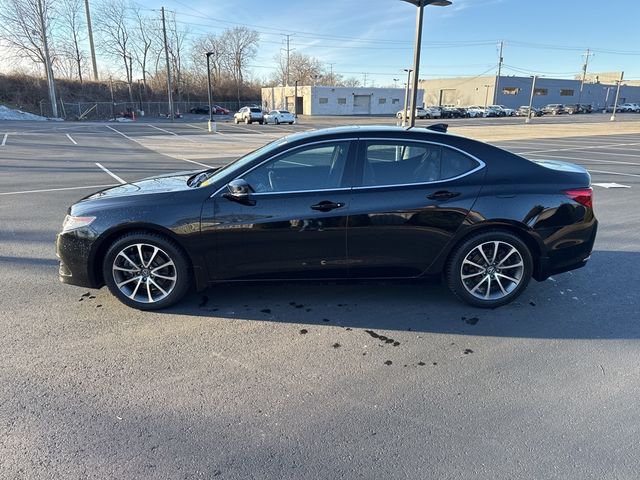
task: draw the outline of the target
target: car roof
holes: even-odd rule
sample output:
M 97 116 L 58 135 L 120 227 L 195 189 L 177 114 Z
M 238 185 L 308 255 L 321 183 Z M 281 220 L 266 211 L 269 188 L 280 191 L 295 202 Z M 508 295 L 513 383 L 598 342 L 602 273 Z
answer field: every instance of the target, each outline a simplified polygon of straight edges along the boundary
M 311 139 L 318 137 L 347 135 L 351 135 L 360 136 L 358 135 L 368 136 L 372 134 L 405 134 L 409 132 L 414 133 L 420 133 L 440 135 L 449 135 L 422 127 L 415 127 L 410 129 L 403 127 L 393 126 L 375 125 L 359 126 L 355 125 L 353 126 L 342 126 L 296 133 L 285 137 L 288 143 Z

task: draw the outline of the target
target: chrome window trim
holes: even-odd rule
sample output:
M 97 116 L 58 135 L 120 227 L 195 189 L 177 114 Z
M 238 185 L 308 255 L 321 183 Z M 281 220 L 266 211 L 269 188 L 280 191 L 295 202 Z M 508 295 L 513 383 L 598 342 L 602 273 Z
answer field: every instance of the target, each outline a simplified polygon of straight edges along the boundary
M 240 178 L 266 163 L 288 153 L 311 146 L 327 143 L 335 143 L 349 141 L 358 141 L 358 137 L 324 140 L 308 143 L 291 148 L 265 160 L 257 165 L 243 172 L 242 175 L 235 177 L 232 181 Z M 256 192 L 252 193 L 252 196 L 259 195 L 267 195 L 291 193 L 306 193 L 327 191 L 346 190 L 351 190 L 353 187 L 341 187 L 337 188 L 324 189 L 310 190 L 301 190 L 277 192 Z M 215 196 L 227 187 L 224 185 L 209 197 L 211 198 Z
M 486 163 L 473 155 L 454 146 L 439 142 L 431 141 L 427 140 L 413 139 L 408 140 L 404 139 L 379 137 L 367 137 L 363 138 L 353 137 L 348 138 L 323 140 L 297 146 L 287 150 L 267 159 L 246 171 L 240 176 L 235 177 L 234 180 L 238 179 L 264 164 L 281 156 L 309 146 L 344 141 L 372 141 L 401 142 L 423 143 L 431 145 L 437 145 L 455 150 L 479 163 L 478 167 L 458 176 L 436 181 L 381 185 L 343 187 L 326 189 L 302 190 L 275 192 L 266 192 L 252 193 L 252 196 L 263 196 L 283 194 L 325 192 L 387 188 L 404 187 L 424 185 L 430 185 L 449 182 L 471 175 L 483 169 L 486 165 Z M 211 199 L 227 187 L 224 185 L 210 196 Z
M 354 186 L 353 190 L 388 188 L 424 185 L 429 185 L 449 182 L 463 178 L 477 172 L 485 167 L 486 163 L 473 155 L 458 148 L 450 145 L 438 142 L 425 140 L 413 139 L 409 140 L 403 139 L 402 140 L 395 138 L 369 137 L 371 138 L 361 138 L 360 141 L 379 141 L 392 142 L 396 141 L 416 143 L 422 143 L 449 148 L 455 150 L 477 162 L 478 162 L 478 166 L 471 170 L 455 177 L 428 182 L 420 182 L 397 184 L 378 185 Z

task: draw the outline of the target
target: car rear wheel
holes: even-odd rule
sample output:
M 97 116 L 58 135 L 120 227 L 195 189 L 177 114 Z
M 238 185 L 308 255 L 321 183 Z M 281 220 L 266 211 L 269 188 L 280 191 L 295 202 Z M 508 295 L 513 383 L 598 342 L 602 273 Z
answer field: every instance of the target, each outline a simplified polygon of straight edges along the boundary
M 131 307 L 143 310 L 153 310 L 167 307 L 179 301 L 186 293 L 190 283 L 188 259 L 176 243 L 159 234 L 142 232 L 133 232 L 125 235 L 116 240 L 108 250 L 103 263 L 103 274 L 105 282 L 111 293 L 123 303 Z
M 274 123 L 277 125 L 279 125 L 280 122 L 278 118 L 276 116 Z
M 484 308 L 495 308 L 509 303 L 522 293 L 529 283 L 532 274 L 533 264 L 532 256 L 526 244 L 514 234 L 504 231 L 490 231 L 477 234 L 465 241 L 456 248 L 450 259 L 445 272 L 447 282 L 450 289 L 458 298 L 474 306 Z

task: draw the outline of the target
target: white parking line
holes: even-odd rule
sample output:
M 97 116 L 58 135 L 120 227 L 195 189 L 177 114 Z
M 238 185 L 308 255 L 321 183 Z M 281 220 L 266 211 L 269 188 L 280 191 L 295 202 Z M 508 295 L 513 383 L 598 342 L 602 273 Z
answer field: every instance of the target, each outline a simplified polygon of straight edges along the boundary
M 95 166 L 96 165 L 105 172 L 122 184 L 128 183 L 99 163 L 97 162 L 95 162 Z
M 601 173 L 614 175 L 623 176 L 637 177 L 640 178 L 640 174 L 636 174 L 624 173 L 607 171 L 593 170 L 589 169 L 589 172 Z
M 66 135 L 69 139 L 74 145 L 77 145 L 77 142 L 70 136 L 71 135 L 67 133 Z
M 144 148 L 148 150 L 148 148 L 140 142 L 118 130 L 106 124 L 107 128 L 108 128 L 119 134 L 129 140 L 136 143 Z M 209 165 L 198 162 L 197 161 L 189 160 L 185 158 L 179 158 L 177 159 L 181 160 L 199 165 L 208 168 L 214 168 Z M 168 155 L 164 155 L 170 158 L 176 158 L 178 157 L 173 157 Z
M 178 134 L 174 132 L 161 128 L 155 126 L 150 124 L 147 124 L 147 126 L 151 127 L 157 130 L 165 132 L 172 135 L 176 136 L 193 143 L 195 142 L 194 140 L 190 138 L 185 136 L 181 136 Z
M 8 133 L 5 133 L 1 144 L 0 146 L 5 146 L 6 144 L 7 139 L 8 137 Z
M 33 193 L 54 192 L 59 191 L 76 190 L 94 188 L 103 188 L 116 186 L 118 184 L 103 184 L 101 185 L 96 185 L 73 187 L 68 187 L 48 189 L 36 190 L 23 191 L 7 192 L 0 193 L 0 195 L 12 195 Z
M 198 130 L 208 131 L 208 129 L 203 127 L 201 127 L 191 124 L 185 124 L 193 128 L 200 129 Z M 213 133 L 221 135 L 225 135 L 224 134 L 216 130 L 215 132 L 211 132 Z
M 619 144 L 615 144 L 595 145 L 591 146 L 575 147 L 558 149 L 554 149 L 540 150 L 532 152 L 526 152 L 529 153 L 545 153 L 549 152 L 570 151 L 576 151 L 603 148 L 613 147 L 634 146 L 640 145 L 640 143 L 623 143 Z M 596 153 L 605 154 L 602 152 L 593 152 Z
M 570 160 L 575 163 L 584 161 L 585 162 L 601 163 L 623 165 L 636 166 L 640 166 L 640 163 L 627 162 L 619 161 L 607 160 L 588 158 L 580 158 L 572 157 L 550 154 L 538 154 L 530 152 L 520 152 L 526 159 L 528 154 L 534 155 L 538 155 L 544 158 L 529 158 L 529 160 L 536 161 L 544 159 L 549 159 L 553 160 L 555 159 Z
M 229 125 L 231 128 L 243 129 L 244 130 L 250 131 L 257 134 L 262 134 L 265 132 L 261 132 L 256 129 L 249 127 L 244 127 L 237 124 L 233 124 L 233 127 L 230 126 L 232 125 Z

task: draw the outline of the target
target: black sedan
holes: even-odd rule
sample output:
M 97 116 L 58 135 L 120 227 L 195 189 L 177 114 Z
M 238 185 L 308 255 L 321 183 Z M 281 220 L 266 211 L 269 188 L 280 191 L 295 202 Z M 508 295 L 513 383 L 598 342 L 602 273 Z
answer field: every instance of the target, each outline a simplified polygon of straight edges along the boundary
M 192 284 L 198 291 L 218 282 L 313 279 L 416 278 L 442 274 L 455 296 L 477 307 L 496 307 L 510 302 L 525 289 L 531 277 L 542 281 L 552 274 L 582 267 L 590 257 L 598 225 L 593 212 L 589 173 L 579 166 L 555 161 L 534 162 L 487 144 L 425 128 L 371 127 L 344 127 L 290 135 L 267 145 L 222 168 L 155 177 L 107 189 L 83 199 L 70 208 L 57 242 L 61 281 L 94 289 L 106 284 L 112 293 L 128 306 L 146 310 L 162 308 L 178 302 Z

